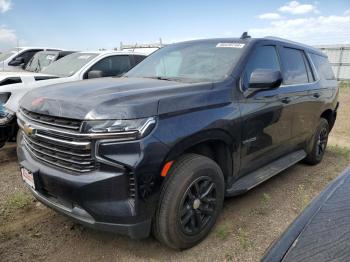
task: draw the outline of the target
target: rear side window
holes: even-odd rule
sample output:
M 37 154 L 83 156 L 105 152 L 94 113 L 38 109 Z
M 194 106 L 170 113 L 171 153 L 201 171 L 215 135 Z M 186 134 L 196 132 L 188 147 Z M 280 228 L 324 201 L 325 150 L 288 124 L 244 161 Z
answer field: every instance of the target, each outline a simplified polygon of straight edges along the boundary
M 275 47 L 273 46 L 261 46 L 257 48 L 256 48 L 253 54 L 250 58 L 246 66 L 244 76 L 244 86 L 247 87 L 252 73 L 254 71 L 257 69 L 269 69 L 273 70 L 280 71 L 280 65 L 278 55 Z
M 283 52 L 284 70 L 284 79 L 283 81 L 285 85 L 299 84 L 308 83 L 309 81 L 308 75 L 305 63 L 305 56 L 303 52 L 299 50 L 290 48 L 283 48 Z
M 335 78 L 333 71 L 329 63 L 327 58 L 319 55 L 314 54 L 310 54 L 310 56 L 315 66 L 320 78 L 322 79 L 329 80 L 334 80 Z

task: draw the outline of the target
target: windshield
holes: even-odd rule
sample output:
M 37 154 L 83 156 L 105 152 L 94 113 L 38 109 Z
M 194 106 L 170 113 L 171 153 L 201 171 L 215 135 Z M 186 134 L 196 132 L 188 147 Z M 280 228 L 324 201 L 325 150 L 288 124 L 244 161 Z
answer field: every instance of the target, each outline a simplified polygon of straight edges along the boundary
M 45 69 L 41 70 L 42 73 L 54 75 L 60 77 L 68 77 L 73 75 L 74 74 L 89 62 L 97 56 L 99 55 L 95 53 L 74 53 L 69 55 L 68 55 L 51 64 L 47 67 Z
M 133 69 L 126 74 L 127 77 L 137 77 L 152 78 L 185 82 L 212 82 L 222 80 L 227 77 L 240 57 L 243 51 L 244 44 L 229 42 L 231 43 L 223 43 L 216 41 L 207 42 L 187 43 L 171 45 L 161 49 L 150 56 L 143 61 Z
M 42 70 L 52 63 L 52 62 L 56 60 L 57 54 L 58 53 L 37 52 L 28 63 L 25 69 L 27 71 L 34 72 L 38 72 Z
M 21 49 L 19 48 L 14 48 L 10 50 L 8 50 L 0 54 L 0 61 L 3 61 L 7 59 L 14 54 L 18 53 Z

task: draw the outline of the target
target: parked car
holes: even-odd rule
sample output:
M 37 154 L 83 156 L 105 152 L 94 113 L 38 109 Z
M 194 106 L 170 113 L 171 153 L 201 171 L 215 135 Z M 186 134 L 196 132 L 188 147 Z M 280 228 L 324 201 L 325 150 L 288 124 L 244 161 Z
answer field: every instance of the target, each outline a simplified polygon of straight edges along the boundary
M 4 145 L 6 141 L 13 139 L 17 132 L 17 124 L 16 115 L 19 105 L 19 101 L 29 90 L 40 87 L 59 83 L 70 82 L 85 79 L 112 76 L 118 76 L 126 72 L 147 56 L 132 52 L 100 51 L 94 52 L 82 52 L 70 54 L 41 70 L 40 73 L 21 73 L 21 83 L 4 85 L 0 87 L 0 148 Z
M 335 122 L 338 104 L 338 86 L 326 57 L 321 51 L 311 47 L 281 39 L 269 38 L 253 39 L 243 35 L 241 38 L 197 40 L 167 46 L 152 54 L 121 78 L 108 78 L 68 83 L 36 89 L 28 93 L 21 101 L 18 122 L 21 129 L 18 139 L 18 155 L 23 179 L 33 194 L 39 201 L 87 226 L 128 235 L 133 238 L 143 238 L 149 236 L 151 229 L 156 238 L 166 245 L 176 249 L 190 248 L 203 240 L 213 227 L 222 208 L 224 197 L 234 196 L 244 193 L 285 169 L 302 160 L 310 164 L 318 164 L 322 159 L 326 148 L 328 135 Z
M 0 55 L 0 70 L 5 71 L 15 71 L 20 70 L 25 67 L 34 55 L 38 52 L 47 50 L 48 51 L 54 51 L 54 50 L 58 51 L 62 49 L 53 48 L 41 47 L 17 47 L 10 50 L 6 51 L 1 54 Z
M 344 172 L 327 186 L 298 217 L 272 246 L 268 250 L 262 260 L 264 262 L 286 262 L 290 261 L 294 262 L 303 261 L 315 262 L 338 261 L 349 261 L 350 253 L 349 245 L 350 213 L 349 193 L 350 187 L 350 166 Z
M 55 78 L 57 77 L 52 76 L 48 76 L 47 74 L 37 73 L 44 69 L 53 62 L 58 60 L 62 58 L 67 55 L 74 53 L 73 51 L 40 51 L 35 54 L 23 70 L 11 71 L 0 72 L 0 86 L 21 83 L 28 84 L 37 81 Z

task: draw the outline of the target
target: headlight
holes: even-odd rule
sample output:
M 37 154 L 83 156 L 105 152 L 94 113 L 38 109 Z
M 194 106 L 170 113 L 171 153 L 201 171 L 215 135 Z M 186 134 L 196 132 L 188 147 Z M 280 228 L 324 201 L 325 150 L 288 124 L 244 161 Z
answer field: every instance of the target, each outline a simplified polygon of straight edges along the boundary
M 97 138 L 100 136 L 103 137 L 115 138 L 128 140 L 133 139 L 138 139 L 143 137 L 149 134 L 155 125 L 156 120 L 153 116 L 149 118 L 136 119 L 128 120 L 108 120 L 88 121 L 84 122 L 82 129 L 84 133 L 88 133 Z
M 15 114 L 15 113 L 5 107 L 0 103 L 0 125 L 5 124 L 6 124 L 12 120 L 14 118 Z
M 0 105 L 3 104 L 5 104 L 8 100 L 10 97 L 11 93 L 5 92 L 7 93 L 0 93 Z

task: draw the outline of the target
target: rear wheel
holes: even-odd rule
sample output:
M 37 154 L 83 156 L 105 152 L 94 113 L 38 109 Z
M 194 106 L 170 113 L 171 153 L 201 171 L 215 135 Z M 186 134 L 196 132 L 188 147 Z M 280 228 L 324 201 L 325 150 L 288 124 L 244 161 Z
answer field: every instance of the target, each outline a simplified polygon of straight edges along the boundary
M 193 154 L 189 154 L 183 156 L 175 162 L 169 173 L 161 194 L 161 199 L 155 219 L 153 227 L 154 235 L 159 241 L 172 248 L 179 249 L 184 249 L 192 247 L 204 239 L 215 223 L 218 215 L 222 207 L 224 196 L 224 178 L 220 167 L 212 160 L 203 156 Z
M 322 160 L 327 146 L 328 141 L 329 129 L 329 125 L 327 120 L 323 118 L 321 118 L 312 143 L 313 143 L 312 149 L 310 153 L 307 156 L 304 161 L 305 162 L 311 165 L 319 164 Z

